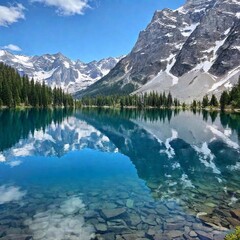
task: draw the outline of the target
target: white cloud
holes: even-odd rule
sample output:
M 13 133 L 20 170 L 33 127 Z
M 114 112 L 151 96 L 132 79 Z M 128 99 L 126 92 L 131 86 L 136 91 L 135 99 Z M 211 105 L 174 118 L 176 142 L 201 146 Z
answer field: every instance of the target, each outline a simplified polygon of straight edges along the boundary
M 3 204 L 13 201 L 17 201 L 21 200 L 21 199 L 26 193 L 27 192 L 22 191 L 21 192 L 19 187 L 12 186 L 8 187 L 7 188 L 4 184 L 3 186 L 0 186 L 0 205 Z
M 24 12 L 24 8 L 25 9 L 22 4 L 17 4 L 9 7 L 8 7 L 0 5 L 0 26 L 4 26 L 6 27 L 12 24 L 13 23 L 17 22 L 21 19 L 23 19 L 25 18 L 23 10 Z
M 47 6 L 52 6 L 57 8 L 57 12 L 59 15 L 68 16 L 74 15 L 76 14 L 83 15 L 85 10 L 85 9 L 89 8 L 88 2 L 90 1 L 88 0 L 29 0 L 32 2 L 39 2 L 44 4 Z
M 22 51 L 22 50 L 19 46 L 12 44 L 8 44 L 10 45 L 7 45 L 1 48 L 4 49 L 14 51 Z

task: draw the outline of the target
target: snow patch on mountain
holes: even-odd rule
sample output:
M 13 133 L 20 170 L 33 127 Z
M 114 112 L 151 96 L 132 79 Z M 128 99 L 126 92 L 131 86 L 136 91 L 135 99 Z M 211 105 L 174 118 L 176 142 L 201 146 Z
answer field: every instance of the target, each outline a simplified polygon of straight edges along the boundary
M 79 97 L 88 96 L 92 96 L 100 94 L 107 95 L 110 93 L 120 94 L 133 93 L 141 94 L 152 91 L 163 92 L 167 92 L 171 91 L 172 95 L 182 101 L 190 103 L 194 99 L 201 100 L 205 94 L 216 94 L 218 98 L 223 90 L 227 90 L 233 86 L 238 80 L 240 73 L 239 69 L 240 47 L 240 23 L 239 19 L 240 7 L 240 1 L 232 0 L 187 0 L 185 4 L 176 10 L 166 9 L 160 10 L 155 12 L 151 22 L 148 25 L 146 29 L 140 32 L 139 37 L 131 52 L 116 65 L 102 80 L 91 86 L 85 91 L 80 91 L 75 95 Z
M 103 59 L 99 61 L 93 61 L 89 63 L 84 63 L 79 60 L 73 61 L 69 59 L 60 53 L 54 54 L 53 55 L 47 54 L 40 56 L 35 56 L 31 57 L 22 55 L 16 55 L 9 52 L 5 50 L 0 50 L 0 61 L 18 70 L 21 75 L 26 74 L 31 78 L 34 78 L 35 81 L 41 82 L 45 81 L 45 83 L 51 87 L 62 87 L 66 92 L 73 93 L 77 91 L 85 89 L 89 86 L 97 81 L 101 78 L 108 74 L 111 69 L 117 64 L 121 57 L 117 58 L 109 58 Z

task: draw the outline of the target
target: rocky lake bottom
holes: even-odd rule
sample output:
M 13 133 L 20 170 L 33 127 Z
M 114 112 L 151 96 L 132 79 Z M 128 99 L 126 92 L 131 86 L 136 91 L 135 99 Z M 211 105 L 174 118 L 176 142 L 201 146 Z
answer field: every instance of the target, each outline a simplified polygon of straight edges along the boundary
M 0 240 L 72 240 L 111 239 L 124 240 L 139 239 L 168 240 L 172 239 L 223 240 L 226 234 L 240 224 L 240 158 L 239 135 L 240 123 L 238 115 L 207 115 L 203 113 L 158 111 L 142 112 L 130 110 L 123 112 L 106 110 L 102 111 L 95 110 L 72 112 L 37 112 L 29 110 L 18 112 L 4 111 L 0 112 L 0 126 L 2 134 L 0 144 Z

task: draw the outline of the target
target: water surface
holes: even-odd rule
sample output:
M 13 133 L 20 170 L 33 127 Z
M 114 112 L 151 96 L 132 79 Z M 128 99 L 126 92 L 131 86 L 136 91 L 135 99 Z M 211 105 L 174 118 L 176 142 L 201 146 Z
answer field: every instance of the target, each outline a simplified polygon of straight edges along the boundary
M 154 110 L 139 111 L 135 110 L 85 109 L 77 112 L 60 110 L 50 111 L 44 110 L 10 111 L 0 111 L 0 239 L 44 239 L 48 240 L 89 239 L 223 239 L 227 231 L 240 224 L 240 154 L 239 150 L 240 116 L 235 114 L 229 114 L 201 112 Z

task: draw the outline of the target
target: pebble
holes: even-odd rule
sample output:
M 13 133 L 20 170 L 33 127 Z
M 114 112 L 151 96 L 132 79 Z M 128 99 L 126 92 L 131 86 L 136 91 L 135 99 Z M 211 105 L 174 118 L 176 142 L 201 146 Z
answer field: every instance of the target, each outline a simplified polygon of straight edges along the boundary
M 97 224 L 96 223 L 95 228 L 98 232 L 106 232 L 107 230 L 107 226 L 104 224 Z
M 189 234 L 190 237 L 197 237 L 197 233 L 194 231 L 190 231 Z
M 211 233 L 207 233 L 203 231 L 197 230 L 196 232 L 198 237 L 203 240 L 212 240 L 213 239 L 213 235 Z
M 170 239 L 172 239 L 183 236 L 183 232 L 182 232 L 178 230 L 174 230 L 167 233 L 167 235 L 168 235 Z
M 238 219 L 230 218 L 229 217 L 225 219 L 227 219 L 227 220 L 233 227 L 240 226 L 240 221 L 236 220 Z
M 133 208 L 134 204 L 134 201 L 132 199 L 128 199 L 126 203 L 126 206 L 129 208 Z
M 96 233 L 96 239 L 131 240 L 131 239 L 138 240 L 142 239 L 167 240 L 171 239 L 178 240 L 186 239 L 223 240 L 227 229 L 222 226 L 235 226 L 240 225 L 240 209 L 235 209 L 229 210 L 227 201 L 219 207 L 211 198 L 206 204 L 202 198 L 192 204 L 192 216 L 186 212 L 190 209 L 183 210 L 181 207 L 188 207 L 185 204 L 176 202 L 173 200 L 167 202 L 156 200 L 156 202 L 150 197 L 140 196 L 136 193 L 120 192 L 118 195 L 110 194 L 114 191 L 108 191 L 107 194 L 95 191 L 89 194 L 83 202 L 86 206 L 86 210 L 84 214 L 86 225 L 92 225 Z M 12 230 L 6 233 L 14 237 L 19 235 L 19 240 L 25 234 L 30 240 L 29 229 L 24 226 L 23 222 L 30 227 L 30 231 L 34 230 L 34 240 L 44 239 L 44 231 L 40 230 L 48 228 L 49 220 L 48 208 L 50 212 L 54 209 L 63 201 L 64 196 L 71 197 L 70 193 L 62 193 L 58 195 L 56 191 L 57 196 L 50 201 L 47 201 L 47 206 L 40 202 L 38 198 L 30 199 L 20 211 L 14 207 L 10 209 L 8 214 L 2 214 L 0 208 L 0 238 L 4 240 L 6 231 L 12 225 Z M 54 215 L 54 219 L 59 220 L 64 218 L 65 214 L 59 212 Z M 81 210 L 76 211 L 74 210 L 67 214 L 77 216 L 82 214 Z M 38 206 L 43 211 L 35 214 Z M 74 221 L 72 226 L 70 221 L 68 227 L 75 228 Z M 44 193 L 41 197 L 48 197 Z M 189 206 L 191 202 L 193 200 L 189 200 Z M 71 240 L 76 239 L 72 236 Z M 113 199 L 118 196 L 117 200 Z M 198 213 L 196 218 L 196 211 Z M 21 231 L 21 234 L 17 233 Z
M 113 218 L 118 217 L 126 212 L 126 209 L 124 208 L 118 208 L 114 209 L 102 209 L 101 211 L 105 219 L 109 219 Z
M 131 214 L 129 218 L 130 222 L 130 224 L 134 226 L 138 225 L 141 221 L 141 218 L 136 214 Z
M 230 212 L 233 217 L 239 219 L 240 221 L 240 209 L 234 209 L 236 210 L 231 210 Z

